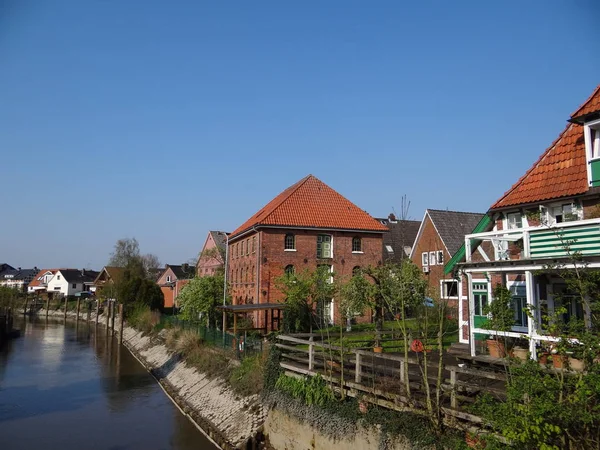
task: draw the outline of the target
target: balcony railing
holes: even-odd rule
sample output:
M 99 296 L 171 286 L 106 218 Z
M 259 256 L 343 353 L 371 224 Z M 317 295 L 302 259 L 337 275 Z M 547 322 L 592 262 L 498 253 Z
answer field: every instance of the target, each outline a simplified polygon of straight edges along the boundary
M 472 250 L 479 244 L 485 255 L 480 256 L 485 260 L 496 261 L 568 257 L 573 255 L 592 256 L 600 256 L 600 218 L 560 223 L 549 226 L 545 225 L 516 229 L 512 229 L 470 234 L 465 236 L 466 262 L 473 262 Z

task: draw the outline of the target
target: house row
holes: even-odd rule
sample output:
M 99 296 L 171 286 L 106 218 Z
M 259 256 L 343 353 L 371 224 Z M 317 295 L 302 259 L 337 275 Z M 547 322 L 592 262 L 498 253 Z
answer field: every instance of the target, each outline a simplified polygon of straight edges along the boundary
M 94 282 L 100 272 L 84 269 L 54 268 L 56 269 L 43 269 L 37 272 L 27 287 L 27 293 L 40 297 L 56 298 L 58 297 L 81 296 L 92 295 L 95 291 L 95 286 Z
M 29 284 L 34 278 L 38 271 L 37 267 L 30 269 L 15 268 L 6 263 L 0 263 L 0 286 L 2 286 L 17 290 L 21 292 L 25 292 Z
M 507 336 L 528 338 L 531 353 L 535 358 L 536 348 L 552 338 L 545 329 L 543 314 L 565 307 L 564 321 L 574 317 L 590 321 L 590 311 L 567 286 L 558 269 L 569 266 L 576 255 L 578 267 L 586 270 L 600 267 L 600 85 L 585 102 L 569 117 L 566 127 L 522 177 L 483 213 L 427 209 L 421 221 L 398 220 L 392 215 L 384 219 L 374 218 L 311 174 L 278 195 L 231 233 L 210 232 L 204 249 L 218 249 L 202 253 L 197 263 L 197 276 L 211 274 L 220 267 L 224 267 L 233 306 L 229 309 L 250 312 L 256 327 L 268 327 L 268 315 L 284 299 L 277 287 L 277 279 L 284 273 L 315 269 L 323 265 L 340 277 L 349 277 L 356 268 L 409 258 L 420 268 L 427 279 L 433 296 L 447 300 L 456 307 L 460 330 L 460 341 L 468 345 L 474 355 L 477 350 L 475 342 L 491 332 L 481 327 L 486 318 L 484 311 L 491 300 L 494 286 L 501 283 L 512 292 L 515 325 Z M 339 318 L 335 298 L 318 310 L 324 321 L 334 322 Z M 531 318 L 527 311 L 537 311 Z

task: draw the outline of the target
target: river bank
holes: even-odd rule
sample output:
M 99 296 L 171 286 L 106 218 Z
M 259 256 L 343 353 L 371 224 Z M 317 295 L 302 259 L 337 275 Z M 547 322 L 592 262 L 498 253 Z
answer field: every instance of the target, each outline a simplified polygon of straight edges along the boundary
M 225 450 L 252 448 L 256 436 L 261 432 L 267 413 L 257 396 L 242 397 L 234 394 L 228 387 L 225 380 L 218 378 L 209 378 L 195 369 L 189 367 L 167 348 L 159 336 L 152 338 L 125 324 L 123 330 L 123 344 L 155 378 L 174 402 L 189 419 L 218 445 Z M 64 311 L 50 310 L 47 316 L 57 318 L 64 318 Z M 98 318 L 99 327 L 106 329 L 106 318 L 102 314 Z M 67 312 L 67 318 L 76 320 L 76 311 Z M 93 311 L 89 319 L 91 323 L 96 323 L 96 315 Z M 46 316 L 46 310 L 41 309 L 37 314 L 41 317 Z M 87 315 L 80 314 L 79 321 L 87 321 Z M 115 327 L 118 332 L 118 321 L 115 321 Z

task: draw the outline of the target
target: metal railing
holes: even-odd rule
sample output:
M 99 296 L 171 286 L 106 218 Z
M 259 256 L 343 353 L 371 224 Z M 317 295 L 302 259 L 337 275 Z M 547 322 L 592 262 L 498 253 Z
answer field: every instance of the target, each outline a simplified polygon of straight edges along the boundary
M 195 331 L 203 342 L 207 345 L 232 351 L 238 359 L 242 359 L 246 357 L 262 354 L 263 348 L 263 342 L 262 338 L 251 335 L 246 332 L 240 332 L 235 335 L 234 334 L 213 328 L 206 327 L 203 323 L 195 321 L 183 320 L 176 316 L 168 316 L 162 315 L 160 324 L 164 327 L 177 327 L 183 330 Z

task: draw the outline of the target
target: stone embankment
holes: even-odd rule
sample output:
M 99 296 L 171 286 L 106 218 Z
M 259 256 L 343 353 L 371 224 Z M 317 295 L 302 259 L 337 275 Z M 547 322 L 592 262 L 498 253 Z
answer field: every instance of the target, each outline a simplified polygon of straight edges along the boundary
M 255 437 L 261 432 L 267 413 L 261 404 L 258 396 L 242 397 L 235 395 L 225 380 L 218 378 L 211 379 L 188 365 L 166 347 L 160 338 L 152 338 L 126 325 L 123 330 L 123 343 L 136 358 L 147 368 L 182 411 L 186 415 L 207 435 L 223 449 L 243 449 L 255 447 Z M 106 330 L 106 318 L 101 314 L 98 319 L 100 330 Z M 48 315 L 62 318 L 65 312 L 50 310 Z M 67 317 L 76 319 L 76 312 L 68 312 Z M 96 320 L 96 314 L 92 313 L 89 320 L 93 324 Z M 46 314 L 46 310 L 42 310 L 37 313 L 43 318 Z M 86 320 L 87 316 L 80 313 L 80 320 Z M 118 331 L 118 321 L 115 321 L 116 334 Z

